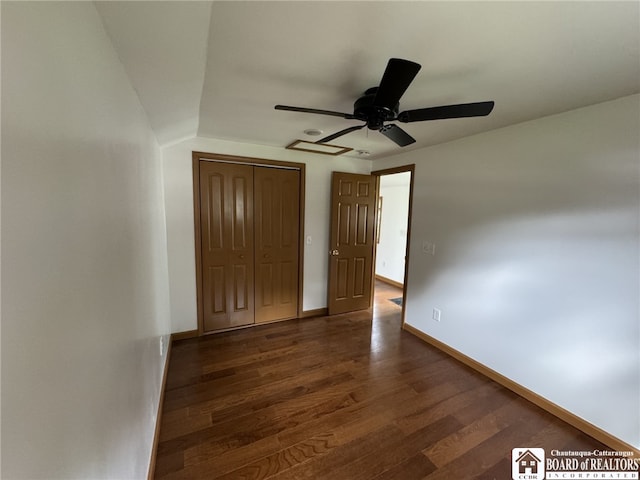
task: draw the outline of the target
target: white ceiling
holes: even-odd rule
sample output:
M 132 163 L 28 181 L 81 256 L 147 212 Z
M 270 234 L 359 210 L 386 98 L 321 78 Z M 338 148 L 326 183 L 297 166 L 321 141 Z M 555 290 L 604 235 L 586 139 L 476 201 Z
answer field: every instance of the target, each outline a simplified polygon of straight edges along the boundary
M 283 104 L 352 113 L 353 103 L 368 87 L 377 86 L 389 58 L 396 57 L 419 62 L 422 68 L 400 102 L 400 110 L 469 102 L 495 100 L 496 106 L 488 117 L 401 124 L 418 142 L 402 149 L 377 132 L 364 129 L 337 139 L 330 143 L 371 151 L 374 159 L 640 92 L 640 2 L 410 2 L 388 1 L 367 2 L 247 1 L 200 2 L 114 2 L 96 2 L 107 30 L 141 100 L 161 146 L 197 135 L 249 143 L 284 147 L 296 139 L 316 140 L 303 134 L 304 129 L 319 128 L 327 135 L 361 122 L 326 116 L 274 110 L 274 105 Z

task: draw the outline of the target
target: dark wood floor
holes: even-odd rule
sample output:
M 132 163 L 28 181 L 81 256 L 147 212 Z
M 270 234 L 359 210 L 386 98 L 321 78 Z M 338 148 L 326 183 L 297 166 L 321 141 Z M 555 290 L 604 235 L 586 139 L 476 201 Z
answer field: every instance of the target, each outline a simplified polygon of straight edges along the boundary
M 157 479 L 297 479 L 365 480 L 462 479 L 478 478 L 503 480 L 511 478 L 511 450 L 520 446 L 564 450 L 589 450 L 607 447 L 400 329 L 400 308 L 388 299 L 400 296 L 400 291 L 380 283 L 372 311 L 337 316 L 284 322 L 173 343 L 155 470 Z

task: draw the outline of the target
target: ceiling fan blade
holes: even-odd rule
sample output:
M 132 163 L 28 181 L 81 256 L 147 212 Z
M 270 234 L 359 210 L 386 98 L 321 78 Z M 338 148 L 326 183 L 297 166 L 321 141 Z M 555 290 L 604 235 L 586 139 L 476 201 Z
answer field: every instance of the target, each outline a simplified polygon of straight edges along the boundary
M 274 108 L 277 110 L 282 110 L 309 113 L 326 115 L 335 116 L 347 119 L 351 119 L 356 118 L 351 114 L 338 112 L 318 109 L 299 107 L 280 105 L 276 105 Z
M 394 124 L 389 124 L 383 126 L 379 131 L 388 138 L 395 142 L 397 144 L 402 147 L 409 145 L 417 141 L 412 137 L 400 127 Z
M 387 108 L 393 110 L 398 103 L 400 99 L 417 74 L 421 67 L 419 64 L 404 59 L 391 58 L 388 63 L 373 101 L 373 105 Z
M 433 107 L 406 111 L 402 112 L 398 115 L 397 120 L 404 123 L 454 118 L 475 117 L 488 115 L 492 110 L 494 106 L 494 101 L 489 101 L 485 102 L 481 102 Z
M 338 132 L 328 136 L 316 141 L 315 143 L 325 143 L 334 139 L 342 136 L 351 132 L 359 130 L 365 127 L 366 125 L 367 124 L 362 124 L 364 125 L 355 126 L 344 129 Z

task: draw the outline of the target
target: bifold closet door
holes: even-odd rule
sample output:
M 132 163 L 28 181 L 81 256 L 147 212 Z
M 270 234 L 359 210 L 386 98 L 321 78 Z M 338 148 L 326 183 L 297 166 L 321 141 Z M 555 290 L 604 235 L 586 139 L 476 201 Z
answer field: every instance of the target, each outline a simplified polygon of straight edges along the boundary
M 261 167 L 255 167 L 254 173 L 255 237 L 255 258 L 256 266 L 255 289 L 255 322 L 263 322 L 297 317 L 298 301 L 299 223 L 300 172 L 296 170 Z
M 210 331 L 250 324 L 254 323 L 254 209 L 253 185 L 254 166 L 209 162 L 200 162 L 200 206 L 203 320 L 204 331 Z

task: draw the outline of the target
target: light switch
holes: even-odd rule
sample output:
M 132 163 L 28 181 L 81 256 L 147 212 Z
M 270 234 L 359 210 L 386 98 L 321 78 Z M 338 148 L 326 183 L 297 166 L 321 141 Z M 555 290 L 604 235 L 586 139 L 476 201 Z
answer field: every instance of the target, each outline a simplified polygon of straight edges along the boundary
M 312 238 L 309 234 L 306 238 L 306 245 L 311 245 L 312 243 Z

